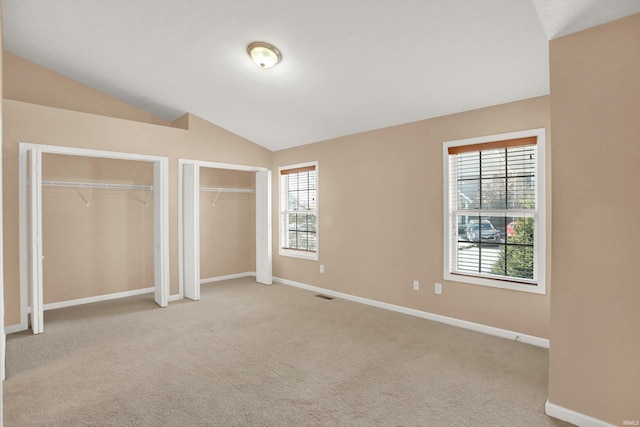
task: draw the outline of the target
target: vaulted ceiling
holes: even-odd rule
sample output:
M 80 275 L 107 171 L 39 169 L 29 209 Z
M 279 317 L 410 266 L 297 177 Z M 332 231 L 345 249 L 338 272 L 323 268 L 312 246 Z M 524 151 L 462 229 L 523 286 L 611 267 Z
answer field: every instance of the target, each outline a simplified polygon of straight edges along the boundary
M 273 151 L 359 132 L 549 94 L 548 40 L 640 11 L 640 0 L 173 0 L 3 0 L 5 49 L 170 121 L 188 111 Z M 271 70 L 260 69 L 249 58 L 245 49 L 252 41 L 266 41 L 280 48 L 284 60 Z

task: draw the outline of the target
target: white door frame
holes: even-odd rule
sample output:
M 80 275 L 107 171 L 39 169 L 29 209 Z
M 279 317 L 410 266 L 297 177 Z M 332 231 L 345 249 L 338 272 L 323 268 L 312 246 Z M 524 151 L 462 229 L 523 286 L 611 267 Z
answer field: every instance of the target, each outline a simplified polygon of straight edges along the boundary
M 272 197 L 271 188 L 272 184 L 271 179 L 271 171 L 266 170 L 256 172 L 256 281 L 263 284 L 272 285 L 272 226 L 271 203 Z
M 181 243 L 182 253 L 181 257 L 182 263 L 180 277 L 180 289 L 184 291 L 184 297 L 191 299 L 196 301 L 200 299 L 200 261 L 199 250 L 200 246 L 199 231 L 199 207 L 200 203 L 199 190 L 199 166 L 195 163 L 188 163 L 182 163 L 181 168 L 182 185 L 179 186 L 182 193 L 179 197 L 181 203 L 179 210 L 182 214 L 182 222 L 179 228 L 182 233 L 179 239 Z
M 272 258 L 271 201 L 271 173 L 267 168 L 233 164 L 185 159 L 179 159 L 179 198 L 178 218 L 179 226 L 179 280 L 180 298 L 186 297 L 195 300 L 200 299 L 200 268 L 199 261 L 200 257 L 199 236 L 199 172 L 201 167 L 245 171 L 256 173 L 256 281 L 268 285 L 272 285 Z M 186 283 L 190 289 L 185 289 Z
M 29 282 L 31 282 L 31 300 L 32 329 L 34 334 L 43 333 L 43 308 L 42 223 L 42 195 L 41 191 L 42 179 L 42 154 L 47 153 L 78 156 L 149 162 L 154 164 L 154 181 L 153 185 L 154 205 L 154 299 L 159 306 L 166 307 L 169 299 L 169 226 L 168 189 L 169 185 L 168 158 L 156 156 L 59 146 L 24 143 L 19 143 L 19 225 L 20 247 L 20 282 L 21 330 L 28 329 L 28 304 Z M 27 211 L 27 196 L 30 196 L 30 212 Z M 32 191 L 28 191 L 27 181 L 30 177 Z M 29 281 L 29 264 L 31 264 L 31 281 Z M 29 168 L 29 177 L 26 176 Z

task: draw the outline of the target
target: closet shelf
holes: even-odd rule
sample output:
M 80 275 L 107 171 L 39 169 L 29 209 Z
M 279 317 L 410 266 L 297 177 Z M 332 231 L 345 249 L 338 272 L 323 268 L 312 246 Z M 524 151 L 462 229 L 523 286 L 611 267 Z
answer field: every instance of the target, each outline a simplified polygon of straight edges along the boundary
M 212 192 L 217 193 L 214 199 L 211 204 L 211 206 L 215 206 L 216 203 L 222 192 L 223 193 L 255 193 L 255 189 L 249 188 L 242 188 L 220 187 L 200 187 L 200 191 L 205 192 Z
M 104 183 L 77 182 L 63 181 L 42 181 L 42 186 L 74 187 L 89 188 L 115 189 L 138 190 L 153 190 L 153 185 L 140 185 L 126 184 Z
M 206 192 L 229 193 L 255 193 L 255 189 L 249 188 L 234 188 L 214 187 L 200 187 L 200 191 Z

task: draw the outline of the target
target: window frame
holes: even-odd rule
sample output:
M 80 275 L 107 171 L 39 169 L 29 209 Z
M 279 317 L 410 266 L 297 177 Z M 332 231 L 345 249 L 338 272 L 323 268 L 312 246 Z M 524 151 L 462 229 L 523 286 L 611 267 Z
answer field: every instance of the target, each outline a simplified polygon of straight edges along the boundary
M 443 253 L 444 257 L 443 270 L 443 278 L 447 280 L 504 289 L 540 294 L 546 294 L 546 237 L 547 233 L 546 218 L 547 203 L 546 194 L 546 128 L 537 128 L 528 130 L 443 142 Z M 454 206 L 456 202 L 451 199 L 450 159 L 455 157 L 449 154 L 449 148 L 473 145 L 487 144 L 528 137 L 536 137 L 535 180 L 535 208 L 532 213 L 536 225 L 534 232 L 534 280 L 526 279 L 510 278 L 505 276 L 493 278 L 488 275 L 475 274 L 468 272 L 456 272 L 457 250 L 457 239 L 452 238 L 457 228 L 457 222 Z M 478 212 L 491 212 L 491 209 L 486 209 Z M 520 212 L 514 209 L 515 214 Z
M 317 261 L 319 258 L 320 236 L 319 223 L 319 166 L 317 161 L 308 162 L 282 166 L 278 168 L 278 190 L 279 198 L 278 202 L 279 224 L 279 242 L 278 247 L 279 251 L 279 255 L 290 257 Z M 308 167 L 314 167 L 316 176 L 316 208 L 305 212 L 315 214 L 316 220 L 316 248 L 315 252 L 289 248 L 284 248 L 287 237 L 288 228 L 285 223 L 286 215 L 290 212 L 284 206 L 283 198 L 284 184 L 282 171 Z

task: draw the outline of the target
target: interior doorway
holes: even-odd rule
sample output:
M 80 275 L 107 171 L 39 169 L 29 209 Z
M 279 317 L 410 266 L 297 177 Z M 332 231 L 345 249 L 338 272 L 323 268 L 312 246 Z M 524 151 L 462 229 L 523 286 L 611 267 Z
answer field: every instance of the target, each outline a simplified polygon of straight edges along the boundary
M 200 193 L 202 188 L 200 184 L 200 168 L 209 168 L 251 172 L 255 173 L 255 221 L 256 236 L 255 240 L 256 268 L 256 281 L 268 285 L 272 284 L 271 215 L 271 174 L 268 168 L 203 161 L 179 159 L 179 259 L 180 295 L 193 300 L 200 300 L 201 271 L 200 262 Z M 217 191 L 218 196 L 223 192 L 241 191 L 244 189 L 224 188 L 208 188 L 205 190 Z

